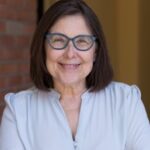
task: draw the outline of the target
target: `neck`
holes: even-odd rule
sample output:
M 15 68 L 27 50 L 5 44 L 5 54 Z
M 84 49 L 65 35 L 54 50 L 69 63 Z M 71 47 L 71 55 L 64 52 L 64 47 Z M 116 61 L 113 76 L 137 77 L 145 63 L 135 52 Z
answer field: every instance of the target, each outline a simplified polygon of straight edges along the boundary
M 74 110 L 78 111 L 80 110 L 81 102 L 81 96 L 86 90 L 87 89 L 83 86 L 84 87 L 80 87 L 79 85 L 77 86 L 61 86 L 60 88 L 60 86 L 55 89 L 60 93 L 61 97 L 60 95 L 60 102 L 65 111 L 73 111 L 71 110 L 76 111 Z
M 55 84 L 55 86 L 54 86 L 56 90 L 60 93 L 61 97 L 61 99 L 67 99 L 65 100 L 70 99 L 75 99 L 81 97 L 81 96 L 86 90 L 85 84 L 71 85 L 64 85 L 57 83 L 59 84 Z

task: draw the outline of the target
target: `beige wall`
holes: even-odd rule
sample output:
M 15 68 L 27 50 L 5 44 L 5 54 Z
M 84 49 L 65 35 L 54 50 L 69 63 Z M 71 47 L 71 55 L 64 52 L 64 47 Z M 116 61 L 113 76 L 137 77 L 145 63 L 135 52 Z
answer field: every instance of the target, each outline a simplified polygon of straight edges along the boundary
M 84 0 L 87 2 L 92 6 L 97 14 L 101 20 L 105 33 L 113 65 L 115 72 L 115 78 L 118 80 L 124 81 L 130 83 L 138 83 L 138 52 L 139 46 L 138 42 L 139 38 L 138 33 L 139 35 L 139 27 L 138 23 L 139 21 L 139 17 L 138 12 L 139 14 L 138 0 L 128 0 L 124 1 L 116 0 L 109 0 L 109 2 L 104 0 L 98 1 L 100 0 Z
M 105 33 L 106 40 L 108 44 L 108 47 L 111 58 L 112 63 L 116 73 L 117 75 L 118 73 L 117 63 L 118 65 L 117 57 L 118 59 L 117 52 L 118 54 L 117 49 L 117 25 L 116 8 L 116 2 L 115 4 L 114 0 L 109 0 L 109 4 L 108 1 L 104 0 L 98 1 L 100 0 L 85 0 L 93 9 L 98 16 L 100 20 Z
M 150 1 L 148 0 L 140 1 L 140 2 L 140 11 L 139 18 L 140 16 L 139 33 L 139 67 L 139 84 L 142 90 L 143 96 L 143 98 L 148 109 L 149 113 L 149 118 L 150 116 L 150 8 Z
M 98 1 L 100 0 L 85 0 L 95 11 L 101 20 L 103 25 L 107 40 L 111 58 L 115 73 L 115 79 L 131 84 L 137 84 L 140 88 L 142 92 L 142 98 L 146 107 L 148 113 L 150 118 L 150 94 L 149 90 L 150 80 L 150 41 L 149 42 L 150 36 L 150 10 L 149 8 L 150 4 L 150 0 L 109 0 L 109 2 L 104 0 Z
M 127 0 L 123 1 L 117 0 L 117 16 L 116 14 L 117 20 L 117 40 L 118 64 L 118 72 L 117 77 L 118 79 L 132 84 L 133 83 L 138 83 L 139 79 L 139 73 L 138 75 L 139 69 L 138 59 L 139 45 L 139 7 L 138 0 Z
M 150 0 L 109 0 L 109 2 L 105 0 L 85 0 L 94 10 L 98 16 L 101 21 L 106 37 L 110 54 L 111 59 L 115 73 L 115 79 L 121 81 L 131 84 L 137 84 L 140 88 L 142 92 L 142 97 L 150 117 L 150 100 L 149 102 L 150 96 L 149 92 L 150 78 L 150 69 L 148 68 L 150 65 L 150 43 L 149 39 L 150 35 L 150 9 L 148 8 L 150 5 Z M 55 0 L 44 0 L 47 1 L 46 6 Z

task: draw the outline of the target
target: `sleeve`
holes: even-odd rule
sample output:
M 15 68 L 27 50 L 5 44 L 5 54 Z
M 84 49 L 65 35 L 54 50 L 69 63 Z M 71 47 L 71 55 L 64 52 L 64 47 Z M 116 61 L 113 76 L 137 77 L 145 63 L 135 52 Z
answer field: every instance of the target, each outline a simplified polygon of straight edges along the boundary
M 0 150 L 25 150 L 25 149 L 22 143 L 18 133 L 17 128 L 15 116 L 15 112 L 13 108 L 12 102 L 13 100 L 14 94 L 9 94 L 7 96 L 6 94 L 5 100 L 6 102 L 6 106 L 3 113 L 0 129 Z
M 129 110 L 128 115 L 128 132 L 127 137 L 126 150 L 150 150 L 150 124 L 147 116 L 146 111 L 141 99 L 141 95 L 140 91 L 136 86 L 132 86 L 131 89 L 131 91 L 128 97 L 130 102 Z

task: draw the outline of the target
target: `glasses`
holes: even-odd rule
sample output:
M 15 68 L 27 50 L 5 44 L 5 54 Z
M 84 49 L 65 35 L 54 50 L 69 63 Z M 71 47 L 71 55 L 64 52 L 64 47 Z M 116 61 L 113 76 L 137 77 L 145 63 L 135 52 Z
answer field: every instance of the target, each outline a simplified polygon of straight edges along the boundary
M 52 48 L 57 50 L 61 50 L 65 49 L 68 45 L 69 41 L 72 41 L 73 44 L 76 49 L 80 51 L 86 51 L 90 49 L 93 45 L 96 39 L 96 37 L 92 35 L 78 35 L 72 38 L 69 37 L 63 34 L 59 33 L 47 33 L 46 36 L 48 43 Z

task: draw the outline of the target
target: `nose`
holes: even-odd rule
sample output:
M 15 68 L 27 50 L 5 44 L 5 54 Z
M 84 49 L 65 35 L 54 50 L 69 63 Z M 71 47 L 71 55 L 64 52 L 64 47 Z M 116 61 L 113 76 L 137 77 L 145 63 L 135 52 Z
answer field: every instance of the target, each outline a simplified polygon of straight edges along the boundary
M 68 58 L 72 58 L 76 56 L 76 53 L 77 51 L 72 42 L 73 41 L 69 41 L 68 46 L 66 48 L 65 52 L 65 56 Z

